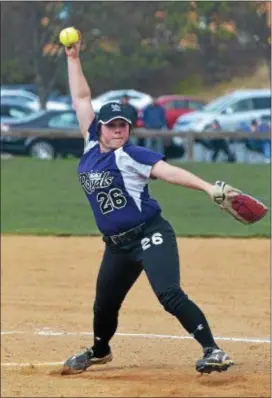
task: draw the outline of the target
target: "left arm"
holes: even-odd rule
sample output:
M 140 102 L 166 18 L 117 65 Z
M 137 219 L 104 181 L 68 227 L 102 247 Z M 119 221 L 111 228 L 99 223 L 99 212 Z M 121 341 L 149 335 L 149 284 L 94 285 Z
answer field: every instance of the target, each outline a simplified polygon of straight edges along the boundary
M 151 176 L 155 177 L 174 184 L 181 185 L 185 187 L 206 192 L 215 203 L 222 209 L 244 224 L 252 224 L 262 219 L 266 215 L 268 208 L 260 201 L 251 196 L 246 194 L 222 181 L 218 181 L 213 185 L 191 173 L 181 168 L 175 167 L 168 164 L 161 160 L 152 165 Z
M 161 160 L 153 165 L 151 173 L 151 177 L 154 177 L 176 185 L 181 185 L 187 188 L 203 191 L 207 193 L 211 197 L 213 197 L 213 185 L 191 173 L 182 168 L 176 167 L 168 164 L 162 160 Z

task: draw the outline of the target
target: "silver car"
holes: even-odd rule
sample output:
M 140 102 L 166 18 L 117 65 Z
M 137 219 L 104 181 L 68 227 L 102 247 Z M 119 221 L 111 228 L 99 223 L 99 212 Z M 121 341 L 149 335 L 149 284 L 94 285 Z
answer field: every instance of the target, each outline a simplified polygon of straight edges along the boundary
M 4 100 L 14 100 L 22 103 L 20 104 L 25 104 L 34 110 L 37 111 L 41 109 L 40 98 L 35 94 L 26 90 L 20 89 L 3 89 L 1 88 L 0 92 L 1 98 L 1 102 Z M 71 105 L 55 100 L 48 100 L 46 103 L 46 110 L 67 110 L 71 109 Z
M 253 119 L 258 119 L 263 116 L 271 117 L 271 90 L 267 89 L 263 89 L 257 90 L 253 89 L 251 90 L 237 90 L 231 93 L 218 98 L 208 104 L 200 111 L 193 112 L 185 115 L 178 118 L 172 130 L 181 131 L 203 131 L 214 119 L 218 120 L 223 130 L 235 131 L 238 125 L 243 122 L 248 123 Z

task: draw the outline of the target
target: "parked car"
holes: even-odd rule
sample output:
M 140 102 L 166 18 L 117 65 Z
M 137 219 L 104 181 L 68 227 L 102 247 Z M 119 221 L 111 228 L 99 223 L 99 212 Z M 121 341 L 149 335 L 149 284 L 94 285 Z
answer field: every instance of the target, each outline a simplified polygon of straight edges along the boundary
M 21 103 L 22 104 L 26 104 L 34 110 L 39 110 L 40 108 L 40 104 L 39 99 L 37 95 L 27 91 L 19 89 L 17 90 L 5 89 L 1 88 L 0 93 L 1 97 L 1 101 L 6 100 L 12 101 L 13 100 Z
M 130 89 L 124 89 L 122 90 L 115 90 L 109 91 L 97 97 L 93 98 L 92 103 L 95 113 L 96 111 L 97 113 L 104 104 L 109 102 L 114 101 L 120 102 L 121 98 L 125 95 L 129 96 L 129 101 L 131 105 L 133 105 L 136 109 L 140 109 L 152 102 L 152 97 L 149 95 L 145 93 L 136 90 Z
M 37 89 L 37 85 L 34 83 L 23 83 L 21 84 L 1 84 L 1 89 L 14 90 L 24 90 L 32 93 L 37 94 L 38 90 Z
M 29 107 L 27 103 L 25 104 L 21 103 L 21 101 L 13 100 L 2 98 L 1 101 L 1 123 L 9 123 L 15 120 L 19 120 L 24 117 L 33 113 L 35 111 L 30 107 Z
M 24 83 L 20 84 L 1 84 L 1 89 L 16 90 L 22 90 L 38 95 L 38 87 L 36 83 Z M 53 100 L 57 97 L 61 95 L 60 91 L 54 87 L 49 94 L 49 100 Z
M 172 128 L 178 117 L 193 112 L 197 110 L 201 110 L 205 104 L 203 100 L 196 98 L 188 96 L 174 95 L 164 95 L 156 98 L 156 102 L 157 102 L 164 107 L 166 114 L 167 126 L 170 130 Z M 138 118 L 137 127 L 143 127 L 142 114 L 142 109 L 138 113 Z
M 1 97 L 1 101 L 5 99 L 6 100 L 16 100 L 18 103 L 19 101 L 23 104 L 26 104 L 33 109 L 37 111 L 41 109 L 41 106 L 39 97 L 35 94 L 31 92 L 25 90 L 17 89 L 19 90 L 2 89 L 2 87 L 0 93 Z M 46 108 L 49 110 L 60 110 L 71 109 L 71 106 L 62 102 L 58 102 L 57 100 L 49 100 L 46 104 Z
M 59 102 L 67 104 L 72 107 L 72 99 L 70 95 L 59 95 L 61 96 L 57 96 L 56 99 Z
M 1 135 L 1 152 L 8 153 L 15 155 L 24 155 L 46 159 L 52 159 L 58 156 L 66 157 L 68 155 L 73 155 L 78 157 L 82 155 L 83 151 L 84 142 L 79 131 L 78 137 L 70 138 L 65 135 L 64 137 L 56 138 L 33 136 L 35 137 L 18 137 L 5 135 Z M 8 125 L 1 126 L 7 133 L 10 128 L 14 131 L 19 130 L 22 128 L 35 128 L 62 129 L 66 133 L 79 128 L 75 112 L 72 110 L 63 111 L 53 110 L 47 111 L 40 111 L 27 117 L 18 121 L 14 121 Z
M 223 130 L 235 130 L 237 125 L 242 122 L 249 122 L 253 119 L 257 119 L 262 116 L 271 116 L 271 90 L 267 89 L 256 90 L 255 88 L 251 90 L 237 90 L 231 93 L 218 98 L 203 107 L 202 111 L 197 111 L 193 113 L 179 117 L 173 127 L 174 130 L 179 131 L 203 131 L 214 119 L 218 120 Z

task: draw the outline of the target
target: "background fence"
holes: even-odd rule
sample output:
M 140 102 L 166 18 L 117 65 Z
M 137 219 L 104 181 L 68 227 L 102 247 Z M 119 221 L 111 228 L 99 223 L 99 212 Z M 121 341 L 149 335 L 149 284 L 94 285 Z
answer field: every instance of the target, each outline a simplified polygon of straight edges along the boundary
M 191 161 L 195 160 L 194 153 L 194 145 L 197 140 L 214 139 L 226 139 L 231 140 L 237 143 L 247 139 L 254 139 L 258 140 L 271 139 L 271 131 L 265 133 L 237 131 L 206 131 L 200 132 L 192 131 L 180 132 L 172 130 L 156 130 L 139 128 L 133 131 L 133 137 L 138 138 L 147 138 L 156 140 L 156 149 L 163 154 L 164 151 L 164 147 L 163 143 L 165 139 L 176 137 L 183 138 L 187 151 L 186 160 Z M 14 128 L 10 127 L 7 131 L 6 127 L 1 126 L 1 136 L 22 137 L 37 137 L 51 140 L 57 138 L 80 138 L 81 134 L 79 129 L 66 129 L 68 130 L 60 129 L 36 128 Z

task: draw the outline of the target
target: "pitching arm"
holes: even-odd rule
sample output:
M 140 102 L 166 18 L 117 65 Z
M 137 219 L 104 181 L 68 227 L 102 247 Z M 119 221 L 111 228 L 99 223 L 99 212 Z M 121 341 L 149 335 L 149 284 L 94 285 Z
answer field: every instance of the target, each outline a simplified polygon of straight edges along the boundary
M 80 42 L 76 44 L 69 48 L 65 48 L 65 50 L 67 57 L 68 72 L 69 84 L 72 100 L 73 106 L 76 112 L 82 135 L 85 140 L 86 140 L 88 129 L 94 119 L 95 115 L 91 102 L 91 91 L 83 72 L 79 56 L 80 48 Z

